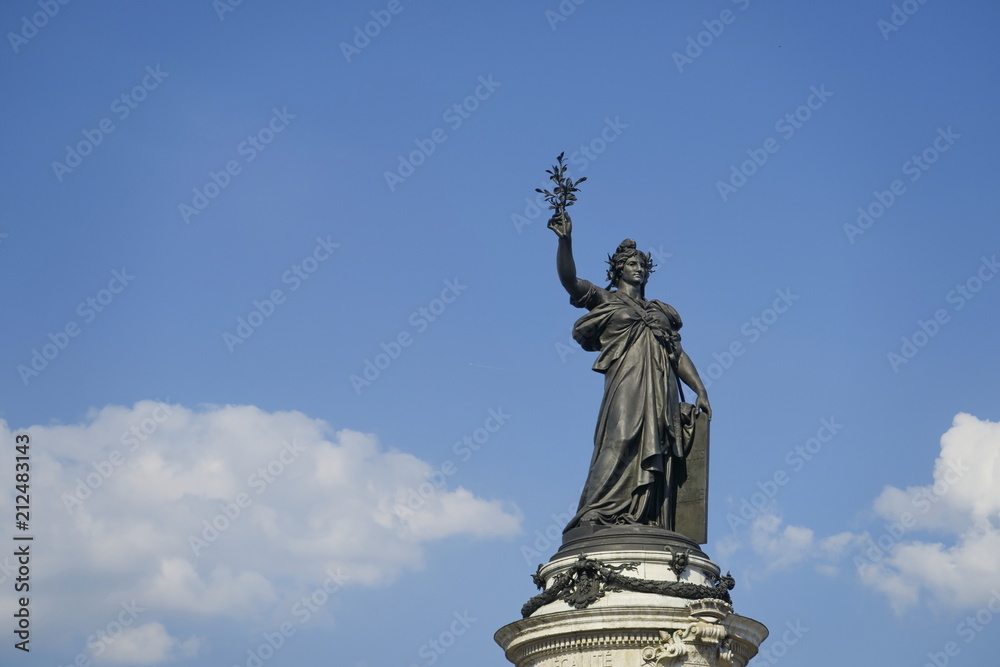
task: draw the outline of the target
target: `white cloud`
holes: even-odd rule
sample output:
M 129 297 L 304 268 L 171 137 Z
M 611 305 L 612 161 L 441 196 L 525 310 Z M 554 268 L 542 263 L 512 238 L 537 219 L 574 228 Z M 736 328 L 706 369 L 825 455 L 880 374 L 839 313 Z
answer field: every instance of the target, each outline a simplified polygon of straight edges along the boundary
M 847 532 L 824 538 L 817 538 L 813 529 L 803 526 L 786 524 L 781 516 L 779 503 L 772 501 L 756 509 L 751 517 L 737 519 L 730 523 L 735 527 L 746 525 L 747 529 L 725 535 L 714 543 L 714 553 L 720 560 L 741 568 L 740 580 L 748 586 L 779 572 L 787 571 L 804 564 L 811 564 L 818 573 L 830 577 L 838 575 L 840 571 L 839 563 L 845 554 L 856 549 L 860 542 L 859 537 Z M 757 557 L 755 561 L 746 557 L 734 559 L 733 555 L 747 547 Z
M 885 530 L 870 539 L 858 565 L 862 582 L 886 595 L 897 612 L 915 605 L 924 597 L 938 604 L 954 608 L 972 608 L 982 604 L 1000 584 L 1000 430 L 1000 425 L 961 412 L 954 418 L 952 427 L 941 437 L 941 452 L 934 465 L 932 483 L 903 490 L 888 486 L 874 502 L 874 510 L 885 522 Z M 929 530 L 942 539 L 929 541 L 906 538 L 918 530 Z
M 163 625 L 157 622 L 152 622 L 140 626 L 125 628 L 123 632 L 112 641 L 108 642 L 100 655 L 92 658 L 98 664 L 150 665 L 172 660 L 182 657 L 195 657 L 199 644 L 197 638 L 192 638 L 182 643 L 169 635 Z
M 753 578 L 811 561 L 818 572 L 828 576 L 837 575 L 842 557 L 852 553 L 854 567 L 863 583 L 885 595 L 897 613 L 925 601 L 957 609 L 972 609 L 983 604 L 1000 586 L 1000 423 L 983 420 L 962 412 L 954 418 L 952 427 L 941 437 L 941 452 L 934 464 L 931 483 L 899 489 L 888 485 L 873 502 L 873 509 L 881 524 L 875 534 L 846 532 L 818 540 L 810 528 L 782 524 L 775 503 L 759 511 L 750 524 L 748 542 L 754 553 L 761 558 L 763 568 L 747 572 Z M 745 546 L 739 537 L 719 541 L 721 550 L 728 556 Z M 933 540 L 917 539 L 919 534 L 934 536 Z
M 520 520 L 520 514 L 505 514 L 500 503 L 475 503 L 473 493 L 459 486 L 453 493 L 444 494 L 434 500 L 435 513 L 420 511 L 406 519 L 413 533 L 423 539 L 436 539 L 462 532 L 481 537 L 487 537 L 496 533 L 511 534 L 517 531 Z
M 783 570 L 803 560 L 814 548 L 814 532 L 806 527 L 786 525 L 782 528 L 782 521 L 777 515 L 769 513 L 761 513 L 752 521 L 750 543 L 754 551 L 766 560 L 769 569 Z
M 899 489 L 889 486 L 875 499 L 874 510 L 884 521 L 884 530 L 873 536 L 865 535 L 867 547 L 856 561 L 861 579 L 865 584 L 886 595 L 895 610 L 899 612 L 915 605 L 925 598 L 952 608 L 972 608 L 982 604 L 990 590 L 1000 586 L 1000 468 L 1000 424 L 959 412 L 948 431 L 941 438 L 941 452 L 934 464 L 933 480 L 930 484 Z M 931 531 L 940 539 L 929 541 L 907 538 L 916 531 Z
M 519 533 L 520 513 L 498 502 L 479 498 L 466 489 L 427 485 L 433 466 L 411 455 L 382 448 L 374 436 L 348 430 L 333 432 L 327 424 L 298 412 L 266 412 L 252 406 L 209 406 L 199 410 L 144 400 L 133 407 L 110 406 L 90 412 L 82 424 L 25 427 L 32 438 L 32 526 L 39 542 L 47 546 L 34 556 L 33 567 L 40 581 L 73 581 L 71 586 L 52 586 L 63 595 L 39 599 L 38 615 L 49 618 L 49 625 L 85 635 L 105 626 L 123 600 L 135 599 L 151 614 L 172 612 L 243 619 L 286 613 L 284 605 L 325 580 L 328 571 L 342 570 L 349 585 L 387 583 L 404 571 L 421 567 L 424 543 L 453 535 L 489 537 Z M 152 646 L 166 646 L 167 629 L 149 621 L 140 627 Z M 0 496 L 0 512 L 11 517 L 13 497 Z M 11 478 L 12 457 L 0 459 L 0 474 Z M 0 442 L 14 440 L 6 423 L 0 420 Z M 10 534 L 0 527 L 0 540 Z M 412 503 L 414 489 L 421 503 Z
M 142 596 L 149 606 L 157 609 L 213 615 L 240 616 L 247 610 L 264 607 L 277 601 L 274 587 L 261 573 L 245 571 L 235 576 L 229 568 L 222 566 L 216 567 L 207 576 L 207 582 L 200 576 L 191 562 L 182 558 L 162 559 L 160 572 L 142 585 Z
M 954 418 L 952 427 L 941 437 L 941 452 L 934 465 L 933 480 L 930 484 L 899 489 L 895 487 L 886 487 L 874 503 L 874 509 L 879 516 L 890 521 L 899 521 L 907 515 L 912 515 L 913 528 L 937 530 L 954 533 L 958 526 L 994 522 L 1000 511 L 1000 487 L 997 483 L 1000 478 L 1000 424 L 979 420 L 971 415 L 960 413 Z

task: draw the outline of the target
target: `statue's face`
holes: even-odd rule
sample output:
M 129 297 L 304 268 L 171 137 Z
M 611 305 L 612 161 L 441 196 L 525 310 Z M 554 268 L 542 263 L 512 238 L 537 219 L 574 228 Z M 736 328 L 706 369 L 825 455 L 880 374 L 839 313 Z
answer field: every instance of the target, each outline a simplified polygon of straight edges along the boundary
M 637 286 L 641 286 L 647 281 L 648 275 L 644 262 L 637 256 L 631 256 L 623 265 L 620 282 Z

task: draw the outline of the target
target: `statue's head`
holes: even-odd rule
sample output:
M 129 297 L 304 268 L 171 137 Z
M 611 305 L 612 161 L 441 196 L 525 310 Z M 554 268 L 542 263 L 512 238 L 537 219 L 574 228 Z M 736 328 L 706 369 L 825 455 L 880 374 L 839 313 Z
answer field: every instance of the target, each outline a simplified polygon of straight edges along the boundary
M 618 287 L 623 278 L 628 282 L 636 279 L 635 275 L 627 273 L 630 265 L 630 260 L 634 260 L 631 264 L 632 268 L 638 265 L 642 272 L 638 280 L 638 285 L 643 296 L 646 283 L 651 273 L 656 269 L 652 261 L 651 254 L 642 252 L 637 250 L 635 241 L 631 239 L 626 239 L 618 247 L 614 254 L 609 256 L 607 262 L 609 266 L 607 271 L 608 287 Z

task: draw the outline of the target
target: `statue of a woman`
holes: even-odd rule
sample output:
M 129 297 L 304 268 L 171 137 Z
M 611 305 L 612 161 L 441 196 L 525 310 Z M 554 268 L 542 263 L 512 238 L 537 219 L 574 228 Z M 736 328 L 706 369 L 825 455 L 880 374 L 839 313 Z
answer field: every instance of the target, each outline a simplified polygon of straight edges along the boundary
M 600 353 L 592 369 L 605 375 L 605 387 L 595 433 L 593 458 L 577 512 L 564 530 L 595 524 L 644 524 L 674 530 L 679 469 L 684 455 L 678 378 L 698 395 L 694 406 L 711 418 L 711 409 L 704 385 L 680 341 L 681 318 L 671 305 L 645 298 L 645 286 L 653 267 L 650 256 L 636 250 L 635 241 L 625 240 L 609 259 L 608 288 L 602 288 L 577 277 L 571 242 L 572 222 L 564 212 L 559 212 L 547 224 L 558 236 L 557 268 L 560 281 L 569 294 L 571 304 L 590 311 L 576 322 L 572 336 L 586 350 Z

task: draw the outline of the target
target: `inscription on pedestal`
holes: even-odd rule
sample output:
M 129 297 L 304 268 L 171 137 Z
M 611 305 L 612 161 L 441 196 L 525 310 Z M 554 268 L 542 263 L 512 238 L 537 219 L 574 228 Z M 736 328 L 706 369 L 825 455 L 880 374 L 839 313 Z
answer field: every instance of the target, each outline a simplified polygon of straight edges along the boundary
M 538 663 L 537 667 L 618 667 L 613 660 L 613 654 L 610 650 L 601 652 L 595 652 L 581 653 L 568 656 L 554 658 L 550 658 Z

